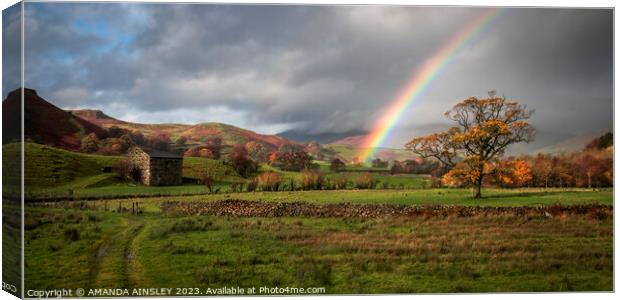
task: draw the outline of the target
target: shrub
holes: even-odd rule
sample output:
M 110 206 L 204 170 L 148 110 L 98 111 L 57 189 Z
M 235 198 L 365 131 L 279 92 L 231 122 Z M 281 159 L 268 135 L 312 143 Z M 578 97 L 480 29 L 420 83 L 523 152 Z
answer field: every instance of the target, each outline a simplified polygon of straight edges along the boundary
M 377 181 L 370 173 L 364 173 L 357 177 L 356 180 L 355 184 L 358 189 L 374 189 L 376 185 Z
M 95 152 L 99 150 L 100 142 L 98 137 L 95 133 L 91 133 L 83 137 L 81 141 L 81 145 L 80 149 L 82 152 L 91 153 Z
M 202 171 L 204 172 L 201 172 L 198 179 L 198 183 L 201 184 L 206 185 L 204 186 L 208 189 L 209 193 L 213 193 L 213 179 L 206 171 Z
M 295 183 L 294 179 L 291 178 L 290 180 L 290 184 L 289 185 L 290 191 L 295 191 Z
M 335 188 L 338 189 L 346 189 L 349 183 L 349 179 L 347 175 L 342 174 L 342 175 L 337 176 L 334 180 Z
M 331 162 L 330 166 L 330 170 L 333 172 L 338 172 L 343 171 L 347 168 L 346 167 L 345 163 L 341 160 L 337 158 L 334 158 Z
M 324 178 L 323 174 L 317 171 L 313 170 L 306 170 L 301 173 L 301 177 L 302 177 L 301 181 L 301 186 L 303 190 L 318 190 L 322 189 L 324 182 Z
M 253 180 L 247 184 L 247 191 L 250 192 L 254 192 L 256 189 L 258 184 L 257 183 L 256 179 L 254 180 Z
M 215 155 L 210 149 L 205 146 L 198 146 L 190 148 L 183 153 L 183 156 L 188 157 L 200 157 L 210 159 L 215 159 Z
M 442 180 L 440 178 L 433 176 L 431 178 L 431 187 L 434 188 L 441 188 L 443 185 Z
M 258 186 L 264 191 L 276 191 L 278 190 L 282 180 L 280 175 L 278 173 L 272 172 L 264 172 L 257 176 Z
M 241 181 L 237 181 L 239 182 L 235 182 L 231 183 L 230 188 L 231 192 L 243 192 L 243 188 L 245 184 L 245 182 Z
M 120 160 L 113 166 L 113 169 L 116 174 L 118 178 L 125 179 L 130 178 L 132 168 L 131 164 L 128 159 L 125 158 Z
M 386 168 L 388 166 L 388 162 L 387 161 L 383 161 L 379 158 L 375 158 L 377 159 L 372 160 L 372 167 L 375 168 Z

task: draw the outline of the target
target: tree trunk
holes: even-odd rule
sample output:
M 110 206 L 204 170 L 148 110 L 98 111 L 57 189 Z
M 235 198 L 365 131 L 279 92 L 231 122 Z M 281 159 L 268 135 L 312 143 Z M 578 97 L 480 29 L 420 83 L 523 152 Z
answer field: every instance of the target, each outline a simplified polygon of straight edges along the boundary
M 475 199 L 480 199 L 481 197 L 481 182 L 477 182 L 476 184 L 474 196 Z
M 483 180 L 483 176 L 481 175 L 478 179 L 476 183 L 474 197 L 476 199 L 480 199 L 481 197 L 481 188 Z

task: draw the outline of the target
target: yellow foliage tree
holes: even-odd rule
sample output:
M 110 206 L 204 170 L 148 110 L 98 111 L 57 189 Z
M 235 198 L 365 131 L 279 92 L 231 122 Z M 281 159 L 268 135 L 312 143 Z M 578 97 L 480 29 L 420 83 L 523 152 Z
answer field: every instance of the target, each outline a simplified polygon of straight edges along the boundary
M 526 105 L 513 101 L 509 101 L 504 97 L 496 97 L 494 92 L 490 92 L 488 98 L 471 97 L 462 101 L 445 113 L 446 117 L 458 124 L 444 132 L 437 133 L 412 139 L 405 147 L 424 158 L 433 157 L 452 169 L 447 175 L 447 181 L 459 180 L 475 187 L 474 198 L 481 198 L 481 188 L 484 178 L 493 173 L 492 161 L 503 154 L 509 145 L 521 142 L 530 142 L 533 138 L 535 130 L 526 120 L 530 118 L 534 111 L 526 109 Z

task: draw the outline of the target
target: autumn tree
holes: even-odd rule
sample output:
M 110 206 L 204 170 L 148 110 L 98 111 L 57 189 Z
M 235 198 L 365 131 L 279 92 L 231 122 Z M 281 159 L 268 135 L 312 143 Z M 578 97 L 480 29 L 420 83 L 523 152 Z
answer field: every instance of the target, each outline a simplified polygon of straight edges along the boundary
M 578 187 L 579 186 L 591 188 L 594 186 L 598 187 L 601 186 L 609 185 L 614 181 L 608 181 L 614 177 L 610 176 L 613 169 L 613 160 L 611 156 L 605 155 L 605 152 L 590 151 L 586 151 L 576 154 L 574 158 L 573 157 L 574 170 L 576 177 Z
M 551 177 L 553 171 L 551 161 L 548 156 L 543 154 L 539 153 L 536 157 L 532 166 L 532 170 L 537 187 L 538 186 L 544 186 L 545 188 L 549 187 L 549 181 Z
M 498 162 L 494 178 L 496 182 L 499 186 L 506 187 L 521 187 L 525 185 L 532 180 L 532 172 L 529 166 L 526 161 L 517 159 L 511 159 L 507 160 L 502 160 Z
M 250 141 L 245 144 L 245 147 L 247 151 L 249 156 L 254 160 L 258 162 L 264 162 L 268 161 L 270 150 L 264 144 L 253 141 Z
M 613 133 L 609 132 L 608 132 L 603 135 L 599 137 L 596 138 L 586 145 L 586 150 L 597 149 L 599 150 L 609 148 L 607 147 L 613 146 Z
M 323 149 L 322 147 L 318 142 L 314 141 L 309 141 L 305 146 L 305 151 L 309 154 L 315 159 L 319 160 L 323 160 L 324 158 Z
M 383 161 L 379 158 L 376 158 L 371 161 L 372 168 L 386 168 L 388 164 L 388 162 L 387 161 Z
M 286 171 L 300 171 L 305 169 L 309 169 L 313 168 L 312 157 L 305 151 L 304 147 L 296 144 L 284 144 L 279 147 L 278 151 L 274 153 L 271 162 L 272 165 Z
M 395 174 L 403 173 L 404 171 L 403 165 L 399 161 L 395 160 L 392 162 L 392 166 L 390 168 L 390 174 L 394 175 Z
M 556 186 L 562 187 L 570 185 L 574 178 L 571 174 L 571 164 L 569 160 L 562 154 L 561 156 L 555 156 L 551 158 L 551 163 L 553 172 L 552 176 Z
M 95 133 L 91 133 L 82 138 L 81 142 L 81 146 L 80 150 L 83 152 L 91 153 L 95 152 L 99 150 L 100 143 L 99 139 Z
M 109 128 L 108 131 L 109 136 L 114 138 L 118 138 L 129 133 L 129 131 L 125 129 L 114 125 Z
M 129 134 L 129 135 L 131 139 L 135 144 L 143 146 L 147 146 L 148 144 L 148 142 L 146 138 L 142 132 L 138 131 L 134 131 L 130 133 Z
M 250 174 L 258 170 L 258 164 L 251 159 L 248 154 L 243 144 L 238 144 L 233 147 L 232 151 L 228 154 L 228 159 L 233 168 L 243 177 L 247 177 Z
M 199 173 L 198 179 L 198 183 L 204 185 L 208 191 L 209 193 L 213 193 L 213 188 L 214 180 L 212 176 L 210 175 L 208 171 L 204 170 L 203 171 Z
M 149 139 L 149 140 L 148 144 L 151 148 L 159 150 L 168 151 L 170 150 L 170 144 L 172 143 L 169 136 L 166 134 L 159 134 Z
M 330 171 L 335 172 L 340 172 L 345 170 L 346 168 L 346 166 L 344 162 L 338 158 L 333 158 L 330 163 Z
M 223 147 L 222 144 L 222 139 L 218 137 L 214 137 L 206 140 L 204 146 L 205 147 L 209 150 L 211 154 L 213 159 L 219 159 L 221 155 L 221 151 Z
M 432 157 L 456 171 L 453 175 L 466 179 L 467 183 L 475 187 L 474 198 L 481 198 L 481 188 L 484 178 L 493 171 L 489 164 L 496 158 L 503 155 L 507 147 L 515 143 L 532 141 L 534 134 L 534 127 L 525 121 L 530 118 L 534 111 L 526 109 L 526 105 L 513 101 L 509 101 L 504 97 L 496 97 L 495 92 L 490 92 L 488 98 L 470 97 L 457 104 L 450 110 L 445 113 L 446 117 L 456 123 L 456 126 L 452 127 L 446 131 L 412 139 L 405 147 L 424 158 Z

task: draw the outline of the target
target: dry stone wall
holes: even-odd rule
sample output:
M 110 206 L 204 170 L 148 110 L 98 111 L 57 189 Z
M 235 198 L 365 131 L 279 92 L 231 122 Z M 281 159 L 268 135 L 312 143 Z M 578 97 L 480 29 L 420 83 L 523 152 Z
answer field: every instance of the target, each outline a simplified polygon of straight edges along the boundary
M 553 218 L 568 215 L 587 215 L 599 219 L 605 219 L 613 216 L 613 206 L 595 204 L 585 205 L 574 205 L 568 206 L 556 205 L 540 207 L 495 207 L 432 205 L 403 205 L 381 204 L 352 204 L 348 203 L 332 204 L 312 204 L 305 202 L 267 202 L 240 200 L 224 200 L 217 201 L 162 202 L 161 207 L 161 212 L 172 215 L 203 215 L 249 217 L 287 217 L 291 216 L 308 217 L 332 217 L 345 218 L 349 217 L 372 218 L 391 216 L 422 217 L 467 217 L 504 215 L 531 218 Z

